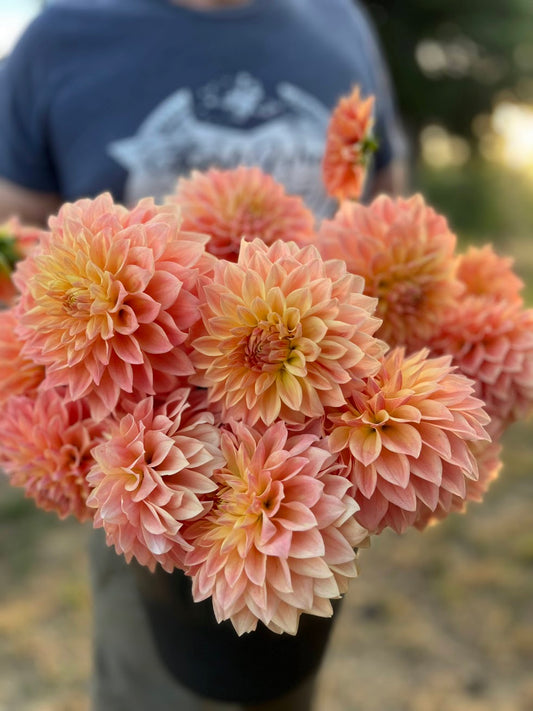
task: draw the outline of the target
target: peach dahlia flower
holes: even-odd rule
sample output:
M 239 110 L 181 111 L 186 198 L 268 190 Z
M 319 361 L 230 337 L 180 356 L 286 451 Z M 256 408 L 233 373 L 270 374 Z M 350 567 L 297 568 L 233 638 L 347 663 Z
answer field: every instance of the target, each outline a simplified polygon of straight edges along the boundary
M 453 356 L 454 363 L 462 373 L 476 382 L 476 395 L 484 401 L 486 410 L 492 419 L 491 436 L 499 435 L 505 426 L 516 420 L 527 417 L 533 411 L 533 309 L 523 309 L 518 301 L 499 301 L 490 296 L 468 296 L 459 301 L 442 322 L 440 330 L 429 343 L 434 354 L 448 353 Z
M 342 386 L 354 379 L 374 373 L 379 367 L 378 359 L 386 346 L 372 336 L 380 324 L 372 315 L 376 301 L 362 294 L 362 279 L 347 273 L 342 261 L 324 262 L 314 247 L 299 248 L 295 243 L 276 242 L 270 248 L 257 239 L 250 243 L 243 243 L 237 264 L 221 261 L 216 265 L 213 282 L 205 287 L 205 297 L 201 307 L 204 326 L 195 328 L 192 344 L 195 350 L 192 357 L 199 373 L 195 384 L 207 387 L 210 401 L 222 403 L 225 415 L 254 424 L 259 420 L 269 424 L 279 417 L 290 423 L 323 415 L 324 405 L 337 406 L 344 402 Z
M 512 302 L 522 303 L 522 298 L 520 294 L 524 286 L 523 281 L 513 272 L 513 260 L 508 257 L 503 257 L 497 254 L 490 245 L 485 245 L 481 248 L 471 247 L 463 254 L 458 257 L 457 277 L 464 284 L 467 294 L 475 296 L 489 296 L 499 300 L 505 300 Z
M 296 634 L 300 615 L 304 612 L 325 617 L 332 616 L 331 600 L 346 591 L 348 580 L 357 574 L 354 549 L 366 541 L 367 532 L 355 522 L 353 515 L 357 507 L 352 498 L 346 495 L 349 484 L 332 457 L 313 435 L 290 435 L 284 422 L 278 421 L 261 434 L 243 423 L 233 423 L 222 435 L 222 451 L 227 463 L 214 474 L 218 489 L 213 495 L 213 508 L 202 518 L 188 527 L 187 536 L 194 546 L 186 557 L 186 571 L 193 577 L 193 595 L 196 602 L 211 597 L 218 621 L 230 619 L 239 635 L 254 630 L 259 620 L 274 632 Z
M 93 462 L 90 449 L 101 440 L 102 428 L 91 419 L 86 402 L 81 401 L 65 403 L 63 390 L 52 389 L 29 396 L 13 396 L 0 409 L 0 465 L 9 477 L 11 485 L 24 488 L 27 496 L 33 498 L 38 506 L 47 511 L 55 511 L 61 519 L 71 514 L 81 521 L 92 518 L 92 512 L 86 505 L 89 487 L 86 477 Z
M 13 308 L 0 312 L 0 405 L 4 404 L 9 398 L 15 395 L 26 395 L 34 393 L 37 388 L 43 380 L 45 374 L 43 366 L 37 364 L 22 354 L 23 343 L 16 334 L 18 320 Z
M 455 274 L 456 268 L 455 250 L 456 238 L 449 228 L 445 218 L 426 205 L 421 194 L 408 199 L 379 196 L 368 206 L 347 202 L 343 203 L 333 219 L 323 221 L 318 237 L 317 247 L 325 259 L 345 259 L 348 271 L 361 275 L 365 281 L 364 291 L 368 295 L 379 299 L 376 314 L 384 321 L 377 335 L 392 346 L 405 346 L 408 352 L 422 348 L 438 327 L 441 318 L 448 306 L 452 304 L 463 289 Z
M 150 200 L 143 201 L 131 211 L 114 203 L 107 193 L 93 200 L 82 200 L 62 207 L 57 217 L 50 219 L 50 233 L 45 233 L 38 250 L 18 265 L 14 279 L 21 293 L 18 309 L 21 337 L 25 340 L 24 353 L 46 367 L 45 387 L 67 385 L 71 400 L 89 396 L 94 417 L 103 417 L 116 406 L 121 391 L 151 394 L 176 386 L 172 378 L 192 373 L 192 365 L 181 346 L 190 327 L 199 317 L 197 297 L 193 295 L 197 279 L 196 267 L 204 254 L 204 236 L 180 232 L 177 210 L 169 206 L 159 208 Z
M 355 518 L 372 533 L 379 533 L 388 525 L 401 534 L 408 526 L 414 525 L 423 507 L 435 510 L 443 490 L 464 499 L 466 495 L 466 480 L 478 478 L 477 462 L 468 444 L 489 439 L 484 427 L 490 420 L 482 408 L 483 403 L 472 395 L 473 383 L 464 376 L 454 373 L 450 357 L 428 358 L 428 350 L 422 350 L 405 358 L 403 349 L 396 349 L 384 357 L 380 373 L 368 379 L 363 389 L 354 390 L 343 407 L 328 414 L 330 428 L 329 447 L 332 452 L 340 454 L 341 461 L 346 464 L 359 508 Z
M 87 477 L 92 489 L 87 505 L 95 509 L 94 526 L 104 528 L 108 545 L 114 545 L 118 554 L 123 554 L 128 562 L 133 558 L 153 571 L 158 562 L 168 572 L 182 566 L 185 553 L 190 547 L 183 537 L 183 524 L 205 512 L 209 505 L 202 500 L 216 487 L 211 478 L 213 469 L 222 463 L 219 448 L 220 436 L 210 413 L 189 404 L 190 389 L 177 390 L 163 405 L 153 408 L 153 398 L 147 398 L 138 403 L 123 402 L 124 412 L 111 424 L 105 441 L 93 450 L 95 464 Z
M 340 201 L 345 199 L 358 200 L 362 194 L 368 165 L 370 157 L 377 147 L 377 143 L 372 135 L 374 96 L 362 100 L 359 87 L 355 87 L 349 96 L 342 97 L 333 111 L 328 128 L 322 169 L 323 179 L 327 193 Z
M 251 240 L 258 238 L 269 244 L 279 239 L 286 241 L 291 240 L 303 246 L 314 239 L 314 216 L 300 197 L 287 195 L 283 186 L 259 168 L 241 166 L 230 170 L 211 169 L 203 173 L 194 170 L 190 178 L 180 178 L 174 195 L 168 197 L 167 201 L 175 203 L 180 207 L 183 220 L 183 229 L 209 234 L 210 239 L 206 246 L 207 251 L 231 261 L 237 261 L 241 239 Z

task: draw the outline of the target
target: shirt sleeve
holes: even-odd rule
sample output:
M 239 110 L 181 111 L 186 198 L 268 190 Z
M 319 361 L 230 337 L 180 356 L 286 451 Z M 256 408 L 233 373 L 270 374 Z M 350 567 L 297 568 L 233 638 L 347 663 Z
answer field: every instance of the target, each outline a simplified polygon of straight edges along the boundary
M 395 100 L 394 91 L 385 59 L 376 33 L 371 20 L 366 11 L 358 3 L 354 6 L 360 15 L 359 30 L 360 28 L 359 39 L 365 50 L 375 94 L 375 133 L 379 146 L 375 156 L 374 165 L 375 170 L 379 171 L 395 160 L 405 160 L 408 155 L 408 146 L 398 113 Z
M 44 59 L 47 43 L 38 17 L 25 32 L 9 56 L 0 65 L 0 176 L 14 183 L 29 189 L 46 192 L 58 192 L 58 183 L 50 153 L 47 135 L 47 98 L 49 87 Z

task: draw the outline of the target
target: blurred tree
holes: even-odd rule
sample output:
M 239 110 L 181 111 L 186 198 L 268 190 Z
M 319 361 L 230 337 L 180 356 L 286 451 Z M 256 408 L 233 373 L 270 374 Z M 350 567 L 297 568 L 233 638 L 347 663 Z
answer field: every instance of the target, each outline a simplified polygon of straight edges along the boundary
M 503 92 L 512 100 L 533 103 L 533 0 L 386 0 L 366 0 L 366 4 L 375 22 L 388 58 L 397 90 L 400 107 L 409 130 L 415 138 L 423 126 L 429 123 L 442 123 L 451 132 L 472 139 L 473 133 L 472 120 L 478 115 L 492 112 L 494 98 Z

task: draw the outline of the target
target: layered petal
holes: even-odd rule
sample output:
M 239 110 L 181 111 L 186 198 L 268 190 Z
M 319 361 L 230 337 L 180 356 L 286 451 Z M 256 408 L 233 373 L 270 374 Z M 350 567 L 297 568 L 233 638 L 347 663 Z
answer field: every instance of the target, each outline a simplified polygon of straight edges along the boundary
M 362 99 L 359 87 L 355 86 L 350 95 L 342 97 L 333 111 L 329 122 L 322 168 L 323 181 L 328 194 L 340 201 L 345 199 L 358 200 L 362 194 L 370 157 L 377 147 L 377 143 L 372 134 L 374 120 L 373 116 L 374 96 Z
M 342 261 L 324 262 L 314 247 L 299 248 L 295 243 L 276 242 L 269 247 L 257 240 L 250 243 L 243 242 L 237 265 L 223 260 L 216 265 L 212 283 L 205 286 L 202 307 L 202 321 L 192 332 L 193 361 L 199 372 L 195 383 L 207 388 L 210 402 L 220 402 L 225 415 L 254 424 L 259 421 L 270 424 L 280 417 L 289 423 L 297 423 L 322 415 L 326 406 L 340 405 L 345 399 L 341 388 L 353 379 L 376 373 L 385 345 L 373 336 L 380 323 L 373 315 L 376 301 L 362 294 L 362 279 L 347 273 Z
M 456 276 L 457 263 L 455 255 L 456 237 L 450 230 L 444 217 L 425 204 L 421 194 L 408 199 L 379 196 L 369 206 L 347 202 L 342 204 L 334 218 L 323 222 L 319 231 L 317 247 L 325 259 L 345 259 L 348 270 L 363 277 L 365 281 L 364 293 L 379 299 L 376 314 L 384 321 L 377 335 L 391 346 L 404 346 L 409 353 L 425 346 L 439 326 L 442 316 L 455 301 L 464 288 Z
M 25 355 L 46 367 L 45 387 L 67 386 L 71 400 L 88 397 L 95 417 L 103 417 L 111 411 L 123 392 L 140 391 L 142 395 L 154 393 L 154 385 L 160 372 L 173 377 L 187 376 L 194 370 L 181 345 L 185 341 L 189 328 L 199 317 L 196 292 L 199 265 L 203 257 L 206 237 L 180 231 L 179 212 L 172 206 L 157 207 L 151 200 L 143 200 L 131 211 L 114 203 L 108 194 L 64 205 L 57 216 L 50 218 L 50 232 L 43 235 L 38 251 L 19 263 L 14 279 L 22 295 L 17 310 Z
M 259 168 L 241 166 L 230 170 L 221 170 L 213 168 L 203 173 L 194 170 L 190 178 L 180 178 L 175 194 L 167 198 L 168 202 L 178 204 L 183 218 L 183 229 L 207 234 L 210 238 L 205 248 L 212 254 L 233 261 L 237 259 L 242 238 L 249 241 L 258 238 L 268 245 L 279 239 L 286 241 L 293 240 L 302 246 L 314 240 L 314 217 L 300 197 L 287 195 L 283 186 Z
M 274 632 L 296 634 L 300 615 L 304 612 L 328 617 L 333 613 L 329 600 L 346 591 L 348 580 L 356 575 L 354 547 L 366 543 L 367 532 L 352 518 L 357 506 L 347 492 L 349 483 L 339 470 L 335 460 L 313 434 L 290 434 L 284 422 L 278 421 L 261 432 L 242 423 L 231 422 L 222 435 L 222 449 L 226 464 L 214 474 L 218 489 L 212 494 L 213 507 L 206 515 L 186 528 L 186 536 L 192 547 L 186 558 L 186 571 L 193 577 L 193 596 L 198 601 L 211 597 L 218 621 L 230 619 L 239 634 L 254 630 L 259 620 Z
M 401 533 L 409 526 L 416 525 L 420 517 L 440 506 L 442 515 L 451 510 L 453 500 L 467 498 L 467 481 L 477 481 L 479 477 L 477 462 L 472 447 L 490 440 L 485 428 L 490 419 L 482 408 L 483 403 L 473 396 L 473 382 L 454 372 L 450 357 L 428 358 L 428 350 L 422 350 L 405 357 L 403 349 L 395 349 L 385 356 L 380 372 L 366 381 L 362 387 L 355 388 L 343 407 L 328 412 L 329 448 L 345 464 L 359 510 L 355 519 L 372 533 L 378 533 L 388 526 Z
M 64 391 L 53 389 L 31 395 L 23 395 L 10 397 L 0 410 L 0 426 L 2 433 L 0 440 L 0 465 L 8 476 L 12 485 L 24 488 L 27 496 L 33 498 L 39 507 L 48 511 L 55 511 L 61 519 L 71 514 L 81 521 L 91 518 L 93 513 L 86 503 L 89 492 L 87 475 L 93 463 L 91 449 L 102 440 L 103 427 L 92 420 L 87 403 L 82 401 L 65 403 Z
M 87 477 L 92 490 L 87 505 L 95 509 L 94 526 L 105 528 L 107 542 L 129 561 L 134 557 L 153 571 L 158 562 L 168 572 L 182 566 L 185 554 L 191 548 L 183 536 L 183 524 L 204 514 L 211 504 L 204 499 L 215 489 L 211 473 L 222 461 L 219 446 L 220 437 L 212 415 L 205 411 L 205 399 L 190 393 L 190 389 L 180 389 L 154 406 L 154 398 L 147 398 L 139 402 L 123 401 L 113 422 L 109 425 L 106 440 L 93 450 L 95 463 Z

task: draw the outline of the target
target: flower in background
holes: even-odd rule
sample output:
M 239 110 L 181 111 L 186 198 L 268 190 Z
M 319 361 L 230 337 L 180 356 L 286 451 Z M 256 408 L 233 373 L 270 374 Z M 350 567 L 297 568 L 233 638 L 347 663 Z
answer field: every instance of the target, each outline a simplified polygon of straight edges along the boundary
M 16 289 L 11 276 L 17 262 L 27 256 L 33 247 L 38 243 L 43 231 L 38 228 L 23 225 L 17 217 L 12 217 L 0 226 L 0 302 L 8 305 L 12 303 L 17 293 Z
M 194 170 L 190 178 L 180 178 L 174 195 L 168 197 L 166 201 L 175 203 L 180 207 L 183 220 L 182 229 L 208 234 L 210 238 L 206 246 L 207 251 L 217 256 L 233 261 L 237 259 L 242 238 L 251 241 L 257 237 L 268 245 L 279 239 L 286 241 L 293 240 L 302 246 L 314 240 L 314 216 L 299 197 L 287 195 L 282 185 L 256 167 L 241 166 L 230 170 L 220 170 L 213 168 L 203 173 Z
M 278 421 L 261 433 L 241 423 L 233 423 L 222 435 L 222 450 L 226 464 L 214 474 L 218 487 L 213 497 L 213 508 L 202 518 L 188 527 L 187 536 L 194 548 L 186 557 L 186 570 L 193 579 L 193 595 L 196 602 L 211 597 L 218 621 L 230 619 L 239 635 L 254 630 L 259 619 L 274 632 L 296 634 L 300 615 L 304 612 L 326 617 L 332 614 L 331 600 L 346 591 L 348 580 L 357 574 L 354 549 L 366 541 L 367 532 L 356 523 L 353 516 L 357 506 L 346 493 L 350 483 L 339 471 L 334 459 L 313 435 L 303 434 L 290 435 L 284 422 Z
M 102 427 L 92 420 L 86 401 L 65 402 L 64 391 L 57 389 L 52 389 L 29 396 L 12 396 L 0 409 L 0 465 L 8 476 L 12 485 L 24 488 L 27 496 L 34 499 L 39 507 L 47 511 L 55 511 L 61 519 L 71 514 L 83 522 L 92 517 L 92 511 L 85 505 L 90 490 L 86 476 L 93 462 L 90 449 L 102 439 Z
M 317 247 L 325 259 L 345 259 L 348 271 L 363 276 L 365 282 L 364 293 L 379 299 L 376 314 L 384 321 L 377 335 L 391 346 L 404 346 L 409 353 L 423 347 L 439 327 L 440 320 L 449 306 L 453 304 L 463 288 L 456 277 L 455 236 L 450 230 L 445 218 L 426 205 L 421 194 L 408 199 L 379 196 L 368 206 L 347 202 L 343 203 L 333 220 L 324 220 L 319 232 Z
M 533 309 L 522 309 L 520 299 L 513 302 L 503 300 L 499 301 L 490 296 L 467 296 L 457 302 L 454 308 L 450 309 L 439 330 L 430 343 L 432 353 L 439 355 L 445 353 L 453 355 L 453 361 L 460 371 L 476 382 L 476 395 L 485 402 L 485 409 L 492 419 L 490 432 L 493 437 L 499 435 L 507 425 L 518 419 L 526 418 L 533 411 Z
M 185 553 L 191 547 L 184 539 L 182 530 L 184 523 L 201 515 L 209 506 L 203 499 L 216 488 L 211 478 L 213 469 L 222 464 L 219 448 L 220 437 L 211 414 L 202 409 L 206 399 L 192 407 L 188 401 L 189 389 L 184 388 L 177 391 L 155 410 L 152 398 L 147 398 L 138 403 L 123 401 L 124 413 L 109 425 L 106 440 L 93 450 L 95 463 L 88 477 L 92 491 L 87 504 L 95 509 L 94 526 L 104 528 L 108 545 L 114 545 L 117 553 L 123 554 L 128 562 L 134 557 L 153 571 L 158 562 L 168 572 L 182 566 Z
M 121 392 L 151 394 L 164 392 L 176 386 L 176 377 L 188 375 L 194 370 L 181 344 L 185 341 L 190 326 L 199 318 L 198 301 L 196 296 L 197 266 L 204 254 L 204 236 L 180 232 L 178 210 L 170 206 L 156 207 L 152 200 L 144 200 L 131 211 L 114 203 L 107 193 L 93 200 L 82 200 L 62 207 L 57 217 L 50 218 L 50 232 L 43 235 L 39 250 L 18 265 L 14 278 L 22 296 L 17 310 L 20 320 L 19 334 L 25 340 L 24 354 L 46 367 L 45 387 L 67 386 L 72 400 L 88 396 L 94 417 L 102 418 L 116 406 Z
M 33 394 L 44 378 L 45 374 L 44 367 L 35 363 L 30 359 L 24 356 L 22 352 L 23 343 L 16 334 L 18 320 L 13 308 L 0 312 L 0 405 L 3 405 L 11 396 Z
M 209 401 L 222 403 L 225 415 L 253 424 L 260 420 L 269 425 L 279 417 L 291 424 L 322 415 L 325 406 L 340 406 L 344 401 L 342 387 L 353 379 L 373 374 L 379 367 L 379 358 L 386 347 L 373 336 L 380 322 L 372 316 L 376 301 L 362 294 L 363 280 L 347 273 L 342 261 L 324 262 L 314 247 L 299 248 L 295 243 L 276 242 L 269 248 L 258 239 L 250 243 L 243 242 L 237 265 L 221 260 L 215 267 L 213 283 L 206 286 L 202 307 L 203 327 L 198 326 L 193 333 L 193 360 L 200 374 L 195 377 L 196 384 L 208 388 Z
M 466 479 L 478 479 L 477 463 L 468 443 L 490 439 L 484 428 L 490 419 L 482 408 L 483 403 L 472 395 L 473 383 L 462 375 L 453 372 L 451 357 L 429 358 L 426 348 L 405 358 L 403 349 L 396 349 L 384 357 L 382 367 L 378 374 L 368 379 L 363 388 L 352 392 L 344 407 L 327 414 L 330 427 L 329 449 L 339 454 L 354 488 L 354 495 L 360 509 L 356 514 L 357 521 L 372 533 L 379 533 L 388 525 L 400 534 L 415 523 L 423 506 L 435 511 L 443 490 L 464 499 L 466 495 Z
M 323 179 L 327 193 L 340 201 L 345 199 L 358 200 L 362 194 L 369 161 L 378 144 L 372 134 L 374 97 L 361 98 L 359 87 L 355 87 L 350 95 L 341 98 L 333 112 L 329 123 L 322 169 Z
M 490 296 L 496 299 L 512 302 L 522 303 L 522 298 L 520 294 L 524 286 L 523 281 L 513 272 L 513 258 L 499 256 L 493 249 L 491 245 L 485 245 L 481 248 L 471 247 L 463 254 L 458 257 L 457 278 L 465 285 L 466 293 L 475 296 Z
M 470 450 L 477 462 L 479 476 L 476 480 L 466 479 L 466 492 L 464 497 L 459 496 L 448 490 L 442 489 L 439 496 L 439 500 L 434 510 L 429 509 L 425 504 L 421 506 L 415 525 L 418 530 L 422 530 L 431 525 L 447 517 L 449 513 L 454 512 L 465 513 L 468 502 L 481 502 L 493 481 L 498 477 L 503 465 L 501 459 L 502 445 L 498 442 L 489 442 L 473 441 L 468 443 Z

